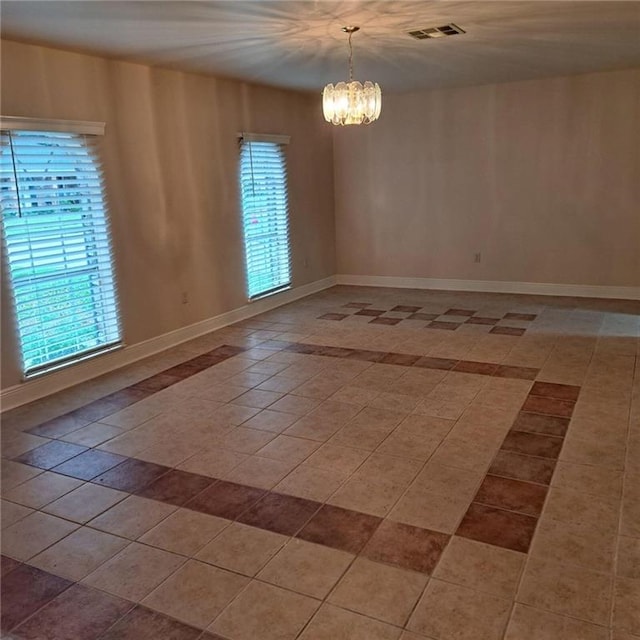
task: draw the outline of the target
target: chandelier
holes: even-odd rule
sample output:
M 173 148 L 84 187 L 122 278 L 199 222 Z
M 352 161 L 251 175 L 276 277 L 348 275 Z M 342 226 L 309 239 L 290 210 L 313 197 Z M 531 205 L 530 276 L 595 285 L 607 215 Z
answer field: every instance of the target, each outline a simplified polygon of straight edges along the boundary
M 323 92 L 323 112 L 325 120 L 335 125 L 368 124 L 378 119 L 381 111 L 381 91 L 378 84 L 367 81 L 363 83 L 353 80 L 353 52 L 351 40 L 353 34 L 360 29 L 356 26 L 342 27 L 342 31 L 348 34 L 349 54 L 349 82 L 338 82 L 335 86 L 331 84 L 326 85 Z

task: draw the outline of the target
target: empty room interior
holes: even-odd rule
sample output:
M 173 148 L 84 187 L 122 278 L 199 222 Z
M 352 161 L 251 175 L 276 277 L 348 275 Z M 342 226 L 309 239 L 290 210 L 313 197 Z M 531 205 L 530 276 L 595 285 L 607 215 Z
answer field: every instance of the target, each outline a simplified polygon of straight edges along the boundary
M 570 1 L 238 0 L 212 1 L 2 0 L 0 8 L 0 203 L 2 208 L 1 353 L 1 638 L 13 640 L 640 640 L 640 1 Z

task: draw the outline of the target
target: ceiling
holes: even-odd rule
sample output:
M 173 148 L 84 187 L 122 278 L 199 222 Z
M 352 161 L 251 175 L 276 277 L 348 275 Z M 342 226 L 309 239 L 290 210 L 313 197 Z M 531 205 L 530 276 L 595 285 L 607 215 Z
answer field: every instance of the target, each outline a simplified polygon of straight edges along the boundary
M 2 0 L 2 37 L 74 49 L 171 68 L 220 75 L 288 88 L 319 91 L 325 83 L 347 79 L 348 48 L 342 25 L 359 25 L 362 30 L 353 36 L 355 79 L 377 81 L 386 92 L 482 84 L 640 66 L 640 1 L 481 1 L 327 0 L 129 1 L 108 0 L 58 1 Z M 406 32 L 452 22 L 463 28 L 467 33 L 439 39 L 414 40 Z

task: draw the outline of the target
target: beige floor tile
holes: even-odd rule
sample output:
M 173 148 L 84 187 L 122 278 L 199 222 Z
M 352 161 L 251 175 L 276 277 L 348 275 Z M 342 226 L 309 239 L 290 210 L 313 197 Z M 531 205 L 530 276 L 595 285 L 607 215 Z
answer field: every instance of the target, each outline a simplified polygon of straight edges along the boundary
M 317 468 L 305 465 L 300 465 L 292 471 L 280 482 L 276 485 L 275 490 L 278 492 L 321 502 L 325 501 L 338 489 L 348 476 L 348 474 L 343 472 L 333 470 Z
M 7 491 L 4 495 L 5 498 L 13 502 L 36 509 L 38 509 L 78 487 L 83 484 L 83 481 L 66 476 L 51 472 L 45 472 Z
M 329 596 L 328 601 L 338 606 L 402 627 L 406 622 L 425 586 L 428 578 L 423 574 L 385 565 L 362 558 L 358 558 L 349 569 Z
M 0 467 L 2 491 L 3 496 L 14 487 L 44 472 L 40 469 L 33 467 L 9 460 L 3 460 Z
M 401 632 L 399 628 L 329 604 L 323 604 L 304 631 L 300 636 L 300 640 L 397 640 Z
M 484 478 L 484 473 L 477 471 L 464 470 L 452 467 L 445 466 L 430 460 L 416 477 L 413 486 L 419 487 L 429 493 L 442 496 L 465 498 L 471 501 L 481 483 Z
M 320 446 L 317 442 L 301 438 L 297 438 L 286 435 L 279 435 L 256 453 L 257 455 L 268 458 L 288 462 L 300 463 L 315 451 Z
M 276 437 L 275 433 L 254 429 L 250 429 L 243 427 L 237 427 L 220 439 L 217 444 L 222 448 L 239 453 L 248 454 L 254 454 L 267 443 Z
M 3 500 L 1 502 L 1 507 L 0 518 L 1 528 L 4 529 L 10 526 L 34 512 L 33 509 L 9 501 Z
M 364 461 L 370 454 L 358 449 L 328 443 L 317 449 L 303 464 L 324 469 L 334 470 L 350 474 L 354 472 Z
M 613 622 L 616 629 L 624 630 L 636 635 L 640 635 L 640 592 L 640 580 L 621 577 L 617 577 L 615 581 L 614 610 Z
M 1 543 L 3 554 L 18 560 L 26 561 L 44 550 L 76 529 L 78 525 L 41 512 L 34 512 L 3 530 Z
M 373 483 L 367 479 L 353 477 L 348 480 L 326 501 L 329 504 L 352 510 L 382 517 L 387 515 L 405 491 L 405 484 L 384 480 Z
M 257 414 L 243 425 L 249 428 L 267 431 L 275 433 L 280 433 L 284 431 L 294 423 L 297 419 L 296 415 L 266 409 Z
M 78 582 L 129 544 L 128 540 L 88 528 L 83 526 L 30 560 L 30 564 L 56 575 Z
M 190 559 L 142 601 L 143 605 L 161 612 L 188 624 L 203 628 L 210 624 L 213 620 L 249 582 L 248 578 Z
M 138 603 L 178 568 L 184 561 L 183 557 L 164 551 L 133 542 L 85 578 L 82 583 Z
M 452 536 L 433 574 L 435 578 L 454 583 L 505 598 L 510 599 L 515 595 L 526 557 L 524 554 L 456 536 Z
M 7 458 L 12 458 L 18 456 L 39 446 L 45 444 L 50 440 L 37 436 L 19 431 L 15 431 L 11 433 L 3 432 L 2 437 L 2 455 Z
M 287 541 L 289 537 L 238 523 L 233 523 L 212 540 L 197 554 L 196 558 L 205 562 L 249 576 L 254 576 L 278 551 Z
M 543 516 L 539 521 L 533 541 L 529 552 L 531 556 L 563 563 L 579 565 L 596 571 L 609 572 L 613 569 L 616 539 L 615 532 L 577 523 L 565 523 Z
M 256 455 L 251 456 L 229 472 L 223 475 L 223 479 L 241 484 L 252 486 L 265 489 L 271 489 L 287 475 L 295 466 L 296 462 L 285 461 L 266 458 Z
M 258 579 L 316 598 L 324 599 L 332 588 L 340 578 L 354 558 L 352 554 L 292 538 L 268 563 L 257 576 Z
M 525 569 L 516 600 L 521 603 L 594 623 L 604 625 L 608 623 L 611 600 L 611 578 L 609 574 L 595 572 L 575 565 L 561 564 L 543 559 L 530 558 Z
M 617 565 L 616 571 L 617 575 L 634 579 L 640 579 L 640 539 L 621 536 L 618 539 L 618 549 L 616 565 Z
M 511 601 L 463 587 L 432 579 L 415 609 L 407 626 L 409 630 L 421 633 L 436 640 L 500 640 L 504 632 L 511 607 Z
M 383 441 L 378 448 L 376 452 L 391 455 L 419 459 L 417 460 L 426 461 L 438 447 L 441 442 L 441 438 L 436 436 L 430 438 L 422 433 L 418 433 L 405 430 L 400 426 Z
M 123 430 L 117 427 L 98 422 L 79 429 L 62 437 L 61 440 L 89 447 L 94 447 L 122 434 Z
M 582 524 L 606 532 L 615 531 L 618 525 L 620 506 L 619 501 L 604 500 L 574 489 L 561 489 L 552 487 L 548 494 L 543 512 L 543 516 L 572 524 Z
M 609 636 L 607 627 L 598 626 L 572 618 L 561 616 L 545 611 L 518 604 L 516 604 L 507 628 L 504 640 L 569 640 L 608 640 Z
M 287 394 L 269 407 L 273 410 L 280 411 L 302 416 L 307 414 L 318 406 L 321 402 L 317 399 L 309 398 Z
M 620 471 L 624 468 L 625 449 L 624 444 L 603 442 L 597 439 L 583 439 L 576 436 L 572 436 L 570 431 L 568 435 L 560 455 L 560 460 L 573 463 L 605 467 Z
M 187 459 L 177 466 L 178 469 L 220 479 L 221 475 L 228 473 L 239 464 L 248 458 L 249 455 L 217 448 L 212 448 L 195 455 Z
M 128 494 L 123 492 L 90 483 L 86 483 L 44 507 L 44 511 L 63 518 L 84 524 L 126 498 Z
M 498 445 L 490 447 L 481 445 L 477 440 L 465 439 L 460 439 L 448 437 L 443 442 L 431 458 L 430 461 L 437 464 L 464 470 L 480 472 L 485 472 L 489 466 L 498 449 Z
M 623 476 L 622 472 L 611 469 L 558 461 L 552 480 L 552 486 L 564 489 L 574 490 L 602 498 L 615 500 L 619 500 L 622 493 L 622 484 Z
M 375 452 L 356 470 L 353 476 L 355 478 L 372 482 L 385 481 L 398 484 L 407 487 L 416 476 L 423 466 L 422 461 L 387 455 Z
M 130 496 L 124 500 L 89 522 L 90 527 L 134 540 L 166 518 L 170 514 L 176 510 L 175 506 L 136 496 Z
M 186 509 L 178 509 L 139 538 L 140 542 L 172 552 L 192 557 L 226 527 L 230 524 L 228 520 Z
M 220 615 L 208 629 L 213 632 L 237 640 L 293 640 L 315 612 L 320 604 L 320 601 L 254 580 Z
M 621 534 L 636 537 L 640 537 L 640 500 L 637 495 L 630 493 L 625 488 L 625 494 L 623 498 L 622 509 Z
M 430 529 L 453 535 L 469 506 L 470 500 L 465 497 L 449 496 L 442 496 L 430 493 L 421 487 L 414 485 L 401 497 L 389 515 L 390 519 L 423 528 Z

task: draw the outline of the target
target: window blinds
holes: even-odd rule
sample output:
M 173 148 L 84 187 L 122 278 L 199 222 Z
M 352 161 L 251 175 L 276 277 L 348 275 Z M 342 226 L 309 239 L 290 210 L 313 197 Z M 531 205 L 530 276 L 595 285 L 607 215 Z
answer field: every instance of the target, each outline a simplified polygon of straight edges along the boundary
M 98 157 L 96 136 L 59 131 L 5 130 L 0 133 L 0 201 L 2 208 L 3 235 L 13 294 L 25 374 L 33 375 L 117 345 L 121 339 L 119 317 L 112 262 L 111 244 L 103 190 L 102 170 Z
M 240 168 L 243 231 L 244 236 L 248 294 L 249 300 L 288 288 L 291 282 L 286 160 L 283 144 L 253 136 L 245 136 L 241 139 Z

